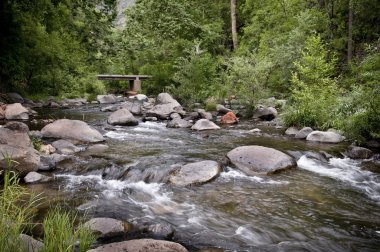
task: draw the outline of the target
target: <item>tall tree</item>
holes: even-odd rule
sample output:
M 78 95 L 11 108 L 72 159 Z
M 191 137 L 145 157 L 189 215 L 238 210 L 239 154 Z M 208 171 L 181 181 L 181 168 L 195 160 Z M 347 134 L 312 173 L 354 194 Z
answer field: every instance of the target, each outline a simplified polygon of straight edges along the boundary
M 237 16 L 236 13 L 237 6 L 236 8 L 237 2 L 236 4 L 237 0 L 231 0 L 231 25 L 232 35 L 233 45 L 233 49 L 237 49 L 238 45 L 237 27 L 236 16 Z
M 350 62 L 352 58 L 353 44 L 353 8 L 353 4 L 352 0 L 350 0 L 348 3 L 349 12 L 348 15 L 348 33 L 347 50 L 347 62 Z

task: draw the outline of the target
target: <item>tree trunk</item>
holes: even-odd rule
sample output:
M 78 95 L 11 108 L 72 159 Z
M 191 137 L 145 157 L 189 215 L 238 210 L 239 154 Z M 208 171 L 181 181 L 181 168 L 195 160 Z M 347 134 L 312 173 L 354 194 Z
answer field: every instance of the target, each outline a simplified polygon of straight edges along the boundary
M 231 0 L 231 28 L 232 32 L 233 48 L 234 50 L 237 49 L 238 45 L 237 26 L 236 21 L 236 4 L 237 0 Z
M 347 60 L 348 64 L 352 59 L 353 43 L 352 33 L 353 27 L 353 6 L 352 1 L 349 1 L 349 5 L 348 22 L 348 35 L 347 52 Z

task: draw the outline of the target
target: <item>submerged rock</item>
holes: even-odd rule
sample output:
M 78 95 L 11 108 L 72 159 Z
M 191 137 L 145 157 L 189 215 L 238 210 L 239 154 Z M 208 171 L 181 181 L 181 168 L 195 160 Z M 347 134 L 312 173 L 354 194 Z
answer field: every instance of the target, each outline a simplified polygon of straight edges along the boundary
M 138 121 L 129 110 L 124 108 L 125 109 L 120 109 L 112 113 L 108 118 L 107 122 L 112 125 L 132 126 L 134 126 L 138 125 Z
M 351 146 L 347 152 L 345 154 L 349 157 L 353 159 L 368 159 L 372 157 L 373 156 L 373 152 L 370 150 L 366 148 L 354 146 Z
M 87 252 L 123 252 L 123 251 L 127 252 L 131 251 L 132 252 L 187 252 L 188 250 L 180 244 L 174 242 L 168 241 L 149 239 L 139 239 L 137 240 L 132 240 L 126 241 L 107 244 L 99 247 L 95 249 L 88 250 Z
M 193 124 L 188 121 L 187 121 L 183 119 L 178 118 L 176 119 L 171 120 L 173 121 L 168 122 L 167 127 L 170 128 L 188 128 L 192 127 Z
M 220 174 L 221 170 L 221 166 L 217 162 L 213 161 L 202 161 L 198 162 L 187 164 L 181 167 L 175 174 L 170 177 L 170 182 L 175 185 L 184 186 L 198 184 L 202 184 L 212 180 Z
M 42 135 L 47 138 L 54 138 L 72 140 L 77 140 L 83 142 L 99 142 L 104 141 L 104 138 L 98 131 L 91 127 L 87 123 L 77 120 L 61 119 L 56 121 L 45 126 L 41 131 Z
M 328 143 L 337 143 L 342 142 L 345 138 L 341 135 L 337 133 L 333 132 L 313 131 L 307 136 L 306 140 L 309 141 L 319 142 Z
M 99 238 L 108 238 L 121 235 L 124 233 L 125 229 L 124 222 L 122 221 L 110 218 L 93 218 L 84 224 L 84 226 L 88 227 L 91 231 L 99 235 Z
M 214 123 L 206 119 L 200 119 L 190 128 L 193 130 L 201 131 L 204 130 L 212 130 L 219 129 L 221 128 Z
M 264 174 L 270 174 L 293 167 L 297 164 L 294 159 L 288 155 L 282 152 L 272 148 L 262 147 L 264 146 L 251 145 L 253 146 L 244 146 L 238 147 L 227 153 L 227 156 L 232 163 L 239 169 L 249 175 Z

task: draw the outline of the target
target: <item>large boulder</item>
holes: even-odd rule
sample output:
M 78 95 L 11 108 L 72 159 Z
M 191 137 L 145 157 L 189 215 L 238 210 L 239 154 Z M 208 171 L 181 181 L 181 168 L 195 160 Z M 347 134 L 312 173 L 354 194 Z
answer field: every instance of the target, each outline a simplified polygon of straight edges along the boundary
M 107 238 L 121 235 L 123 234 L 125 230 L 125 226 L 123 221 L 118 220 L 110 218 L 93 218 L 84 224 L 84 226 L 88 227 L 91 231 L 97 234 L 99 238 Z
M 162 93 L 160 94 L 159 94 L 156 100 L 155 104 L 152 109 L 151 109 L 146 113 L 148 117 L 156 117 L 162 119 L 167 119 L 170 115 L 171 113 L 175 113 L 184 114 L 183 108 L 182 107 L 170 94 L 166 93 Z
M 356 159 L 368 159 L 372 157 L 373 156 L 373 152 L 370 150 L 366 148 L 362 147 L 354 146 L 350 146 L 349 150 L 345 153 L 349 158 Z
M 138 121 L 129 110 L 124 108 L 125 109 L 120 109 L 112 113 L 108 118 L 107 122 L 112 125 L 134 126 L 138 125 Z
M 8 120 L 28 120 L 29 118 L 29 113 L 28 109 L 24 107 L 19 103 L 15 103 L 13 104 L 9 104 L 6 106 L 5 113 L 5 118 Z
M 60 162 L 64 160 L 69 158 L 69 156 L 55 153 L 54 153 L 50 155 L 41 155 L 40 158 L 40 165 L 38 168 L 38 170 L 44 171 L 48 171 L 54 169 L 57 165 Z
M 233 112 L 227 112 L 221 119 L 221 124 L 234 124 L 238 123 L 238 119 L 237 118 Z
M 188 128 L 192 127 L 193 124 L 188 121 L 185 120 L 180 118 L 175 118 L 177 119 L 174 119 L 169 122 L 168 121 L 167 127 L 170 128 Z
M 307 136 L 306 140 L 309 141 L 317 142 L 330 143 L 337 143 L 342 142 L 345 138 L 341 135 L 337 133 L 333 132 L 314 131 Z
M 206 119 L 200 119 L 190 128 L 193 130 L 201 131 L 204 130 L 212 130 L 219 129 L 221 128 L 214 123 Z
M 99 142 L 104 141 L 104 138 L 98 131 L 91 127 L 87 123 L 77 120 L 61 119 L 53 122 L 45 126 L 41 131 L 42 135 L 47 138 L 54 138 L 70 140 L 75 140 L 83 142 Z
M 26 132 L 17 131 L 13 131 L 9 129 L 1 127 L 0 130 L 0 170 L 3 169 L 9 168 L 8 158 L 9 159 L 13 160 L 12 164 L 12 168 L 21 175 L 24 175 L 32 171 L 37 171 L 40 164 L 40 158 L 38 153 L 33 147 L 30 138 Z
M 170 177 L 170 182 L 175 185 L 183 186 L 199 184 L 202 184 L 214 179 L 219 175 L 221 171 L 221 167 L 218 162 L 207 160 L 209 161 L 203 161 L 187 164 L 181 167 L 175 174 Z
M 117 101 L 117 99 L 115 95 L 111 94 L 107 95 L 97 95 L 97 101 L 101 104 L 116 103 Z
M 125 252 L 129 251 L 138 252 L 187 252 L 188 250 L 180 244 L 169 241 L 149 239 L 140 239 L 136 240 L 132 240 L 126 241 L 107 244 L 99 247 L 95 249 L 88 250 L 87 252 Z
M 277 110 L 273 107 L 267 107 L 262 105 L 258 105 L 260 106 L 257 106 L 254 112 L 253 117 L 255 119 L 260 119 L 266 121 L 270 121 L 276 118 L 277 114 L 278 114 Z
M 301 129 L 295 136 L 295 138 L 300 139 L 306 139 L 308 135 L 312 132 L 313 132 L 313 129 L 309 127 L 305 127 Z
M 251 145 L 253 146 L 244 146 L 238 147 L 227 153 L 227 156 L 232 163 L 239 169 L 249 175 L 262 174 L 272 174 L 277 172 L 283 170 L 290 168 L 296 165 L 296 163 L 294 159 L 288 155 L 272 148 L 262 147 L 264 146 Z

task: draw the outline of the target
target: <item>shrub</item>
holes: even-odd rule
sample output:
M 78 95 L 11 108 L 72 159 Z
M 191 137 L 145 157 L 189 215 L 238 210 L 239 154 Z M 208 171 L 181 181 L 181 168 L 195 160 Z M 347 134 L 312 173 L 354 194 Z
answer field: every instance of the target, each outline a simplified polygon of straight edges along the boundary
M 336 103 L 336 96 L 338 92 L 335 80 L 331 77 L 333 73 L 335 60 L 328 61 L 327 56 L 328 52 L 322 43 L 319 36 L 313 35 L 306 41 L 306 45 L 302 53 L 301 61 L 295 62 L 296 72 L 293 73 L 292 80 L 293 88 L 292 86 L 291 106 L 287 107 L 284 116 L 285 125 L 302 127 L 307 126 L 322 129 L 326 129 L 334 125 L 334 114 Z

